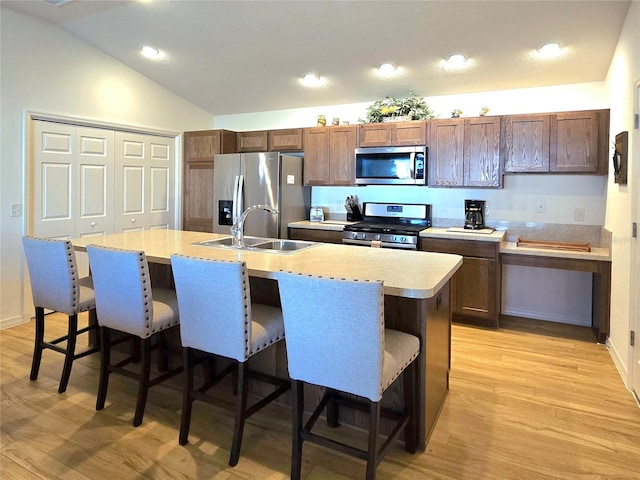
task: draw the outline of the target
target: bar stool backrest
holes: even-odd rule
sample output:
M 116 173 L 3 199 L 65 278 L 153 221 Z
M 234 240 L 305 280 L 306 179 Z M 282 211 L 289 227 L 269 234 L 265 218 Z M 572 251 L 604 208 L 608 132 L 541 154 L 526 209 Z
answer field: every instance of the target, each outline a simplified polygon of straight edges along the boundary
M 292 273 L 279 273 L 278 280 L 284 320 L 289 373 L 292 379 L 327 387 L 368 398 L 376 402 L 380 400 L 384 389 L 382 377 L 385 346 L 384 341 L 384 307 L 383 284 L 379 281 L 343 279 Z
M 140 251 L 126 250 L 94 245 L 88 245 L 87 250 L 89 257 L 90 266 L 94 280 L 94 287 L 96 295 L 96 306 L 100 325 L 131 334 L 143 338 L 149 337 L 153 332 L 153 299 L 148 264 L 144 252 Z
M 177 255 L 173 255 L 171 259 L 177 294 L 179 299 L 181 340 L 183 346 L 217 354 L 243 362 L 251 356 L 252 315 L 250 290 L 248 273 L 245 262 L 213 260 Z
M 40 307 L 71 315 L 81 312 L 80 299 L 80 289 L 75 254 L 71 242 L 67 240 L 44 239 L 25 236 L 23 240 L 23 247 L 29 271 L 33 300 L 35 307 Z

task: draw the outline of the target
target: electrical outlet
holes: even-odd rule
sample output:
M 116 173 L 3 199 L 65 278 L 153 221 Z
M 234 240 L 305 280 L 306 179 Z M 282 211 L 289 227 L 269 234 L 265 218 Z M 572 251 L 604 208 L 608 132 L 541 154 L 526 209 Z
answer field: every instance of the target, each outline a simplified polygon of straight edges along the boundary
M 485 210 L 484 214 L 485 218 L 490 218 L 490 215 L 491 211 L 489 202 L 485 202 Z
M 18 203 L 15 203 L 11 204 L 11 216 L 14 217 L 21 217 L 22 215 L 22 204 Z
M 535 209 L 536 213 L 545 213 L 546 211 L 546 201 L 544 200 L 536 200 Z
M 579 221 L 584 222 L 585 220 L 585 209 L 583 208 L 574 208 L 573 217 L 574 221 Z

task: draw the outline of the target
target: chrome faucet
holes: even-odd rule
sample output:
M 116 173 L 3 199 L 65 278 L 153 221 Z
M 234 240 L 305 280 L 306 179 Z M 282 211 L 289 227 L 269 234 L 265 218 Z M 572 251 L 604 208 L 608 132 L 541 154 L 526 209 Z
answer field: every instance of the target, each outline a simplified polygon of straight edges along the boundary
M 269 212 L 273 214 L 278 214 L 278 210 L 271 207 L 267 205 L 255 205 L 246 209 L 240 216 L 236 218 L 232 227 L 231 228 L 231 233 L 234 240 L 232 245 L 236 248 L 245 248 L 244 239 L 244 224 L 249 213 L 253 211 L 259 210 L 263 210 Z

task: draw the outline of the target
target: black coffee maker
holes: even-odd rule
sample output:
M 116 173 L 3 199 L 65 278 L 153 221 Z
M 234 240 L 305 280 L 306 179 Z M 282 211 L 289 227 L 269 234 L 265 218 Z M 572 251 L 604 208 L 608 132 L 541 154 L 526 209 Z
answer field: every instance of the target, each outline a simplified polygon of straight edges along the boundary
M 467 229 L 479 230 L 485 228 L 485 223 L 484 219 L 485 215 L 485 200 L 465 200 L 465 221 L 464 228 Z

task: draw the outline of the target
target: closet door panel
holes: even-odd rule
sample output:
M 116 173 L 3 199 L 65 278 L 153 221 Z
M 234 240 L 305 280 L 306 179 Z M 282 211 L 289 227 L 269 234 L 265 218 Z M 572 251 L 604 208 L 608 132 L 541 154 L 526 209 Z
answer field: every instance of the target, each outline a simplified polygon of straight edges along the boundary
M 75 233 L 74 204 L 73 186 L 75 161 L 74 143 L 75 127 L 51 122 L 34 121 L 33 164 L 33 191 L 30 217 L 32 224 L 28 231 L 35 236 L 51 238 L 72 238 Z
M 76 159 L 78 166 L 76 214 L 76 236 L 84 236 L 104 235 L 114 232 L 114 131 L 92 128 L 76 127 Z

